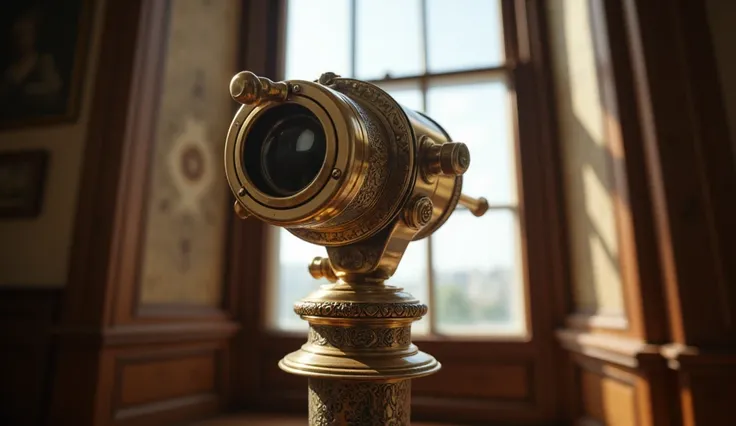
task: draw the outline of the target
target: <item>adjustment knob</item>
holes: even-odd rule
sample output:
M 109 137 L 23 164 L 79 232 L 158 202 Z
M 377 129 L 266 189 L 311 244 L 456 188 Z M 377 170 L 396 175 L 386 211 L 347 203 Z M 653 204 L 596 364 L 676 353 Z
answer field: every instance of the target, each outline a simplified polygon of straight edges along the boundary
M 469 150 L 466 144 L 459 142 L 448 142 L 443 144 L 439 144 L 426 137 L 422 145 L 423 155 L 422 173 L 426 180 L 436 175 L 451 175 L 458 176 L 463 174 L 468 170 L 470 163 L 470 155 Z
M 430 198 L 426 197 L 418 197 L 404 209 L 404 222 L 410 227 L 417 230 L 422 228 L 430 222 L 433 216 L 433 204 Z
M 470 155 L 469 150 L 466 144 L 459 142 L 448 142 L 440 146 L 439 159 L 440 167 L 443 174 L 448 175 L 462 175 L 467 171 L 470 164 Z
M 251 213 L 247 210 L 237 201 L 235 201 L 234 206 L 234 210 L 236 215 L 241 219 L 246 219 L 251 216 Z
M 271 101 L 282 101 L 287 98 L 289 91 L 289 87 L 287 83 L 283 82 L 276 82 L 264 77 L 259 77 L 251 72 L 247 71 L 242 71 L 234 76 L 230 83 L 230 93 L 233 99 L 245 105 L 249 105 L 256 106 Z
M 324 278 L 333 283 L 337 281 L 337 277 L 334 272 L 329 258 L 320 257 L 315 257 L 309 265 L 309 272 L 312 277 L 316 279 Z

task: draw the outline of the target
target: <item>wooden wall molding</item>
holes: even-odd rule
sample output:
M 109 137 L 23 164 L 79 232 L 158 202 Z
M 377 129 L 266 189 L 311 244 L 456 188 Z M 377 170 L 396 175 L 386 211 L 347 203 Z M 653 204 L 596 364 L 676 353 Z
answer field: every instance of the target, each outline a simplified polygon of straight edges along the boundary
M 690 347 L 679 344 L 670 344 L 662 346 L 661 354 L 668 362 L 669 367 L 674 370 L 687 372 L 698 371 L 723 372 L 731 371 L 731 373 L 736 372 L 736 351 L 733 350 L 703 351 L 695 347 Z
M 664 365 L 665 358 L 661 354 L 661 345 L 649 344 L 639 340 L 627 337 L 569 330 L 559 330 L 556 335 L 564 348 L 570 351 L 625 367 L 634 368 L 650 368 L 655 367 L 659 364 Z
M 136 324 L 115 326 L 101 330 L 90 327 L 74 327 L 62 326 L 53 328 L 53 332 L 61 340 L 69 340 L 83 344 L 92 345 L 97 347 L 141 345 L 150 343 L 198 341 L 213 339 L 231 339 L 240 329 L 242 325 L 233 321 L 220 321 L 216 322 L 163 323 L 147 325 Z

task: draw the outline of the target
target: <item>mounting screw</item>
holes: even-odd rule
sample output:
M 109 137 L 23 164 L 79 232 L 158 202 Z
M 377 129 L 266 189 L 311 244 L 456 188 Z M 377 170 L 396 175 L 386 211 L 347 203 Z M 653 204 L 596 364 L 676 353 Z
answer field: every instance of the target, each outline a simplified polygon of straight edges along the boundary
M 295 93 L 300 93 L 301 91 L 301 86 L 297 84 L 296 84 L 292 86 L 292 92 Z
M 246 189 L 243 187 L 242 187 L 238 190 L 237 194 L 241 197 L 245 196 L 246 194 Z
M 340 178 L 342 173 L 341 170 L 337 169 L 333 169 L 331 173 L 331 177 L 336 180 Z

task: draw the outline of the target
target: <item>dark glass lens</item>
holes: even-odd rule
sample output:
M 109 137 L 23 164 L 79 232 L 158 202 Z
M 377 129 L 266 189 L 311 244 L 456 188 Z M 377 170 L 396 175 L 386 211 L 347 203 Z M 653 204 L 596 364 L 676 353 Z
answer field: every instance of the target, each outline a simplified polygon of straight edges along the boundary
M 307 187 L 317 176 L 325 160 L 326 142 L 324 131 L 316 117 L 306 108 L 293 104 L 289 104 L 270 110 L 263 115 L 253 127 L 247 138 L 244 161 L 248 174 L 258 189 L 271 196 L 282 197 L 293 195 Z

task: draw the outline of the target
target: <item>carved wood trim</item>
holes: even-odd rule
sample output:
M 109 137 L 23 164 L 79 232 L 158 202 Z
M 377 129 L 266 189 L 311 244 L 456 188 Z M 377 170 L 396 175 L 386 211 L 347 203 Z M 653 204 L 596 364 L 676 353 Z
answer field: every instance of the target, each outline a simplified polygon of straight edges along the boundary
M 134 317 L 142 321 L 145 320 L 153 322 L 158 320 L 173 321 L 179 321 L 226 320 L 232 316 L 227 310 L 217 307 L 192 304 L 163 304 L 147 304 L 139 305 L 135 311 Z

